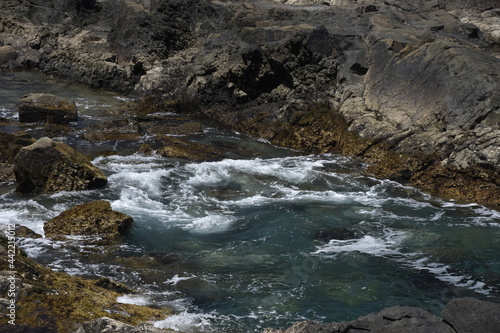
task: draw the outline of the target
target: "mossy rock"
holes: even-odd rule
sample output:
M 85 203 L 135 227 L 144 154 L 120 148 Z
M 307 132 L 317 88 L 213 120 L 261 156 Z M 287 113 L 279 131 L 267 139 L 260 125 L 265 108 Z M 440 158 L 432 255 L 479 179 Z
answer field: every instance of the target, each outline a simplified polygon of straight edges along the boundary
M 133 218 L 126 214 L 112 210 L 110 203 L 106 201 L 95 201 L 76 206 L 69 209 L 45 223 L 44 230 L 46 236 L 51 237 L 61 235 L 89 235 L 104 236 L 110 238 L 115 238 L 125 233 L 133 221 Z

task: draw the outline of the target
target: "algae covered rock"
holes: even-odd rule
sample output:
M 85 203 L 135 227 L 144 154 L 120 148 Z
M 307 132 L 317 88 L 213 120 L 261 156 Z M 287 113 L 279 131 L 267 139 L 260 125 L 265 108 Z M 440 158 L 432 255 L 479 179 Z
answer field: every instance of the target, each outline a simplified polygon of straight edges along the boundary
M 132 217 L 123 213 L 112 210 L 110 203 L 103 200 L 90 202 L 70 208 L 54 218 L 45 223 L 44 228 L 44 233 L 49 237 L 60 235 L 98 235 L 113 238 L 124 234 L 133 221 Z
M 52 139 L 45 137 L 26 147 L 20 149 L 15 159 L 14 171 L 17 183 L 17 191 L 24 193 L 55 193 L 61 191 L 74 191 L 95 189 L 103 187 L 107 184 L 107 177 L 100 169 L 93 165 L 89 159 L 77 151 L 66 144 L 54 141 Z
M 58 124 L 67 124 L 78 120 L 78 112 L 75 103 L 64 98 L 49 94 L 30 94 L 22 97 L 18 103 L 19 111 L 19 122 L 46 122 Z

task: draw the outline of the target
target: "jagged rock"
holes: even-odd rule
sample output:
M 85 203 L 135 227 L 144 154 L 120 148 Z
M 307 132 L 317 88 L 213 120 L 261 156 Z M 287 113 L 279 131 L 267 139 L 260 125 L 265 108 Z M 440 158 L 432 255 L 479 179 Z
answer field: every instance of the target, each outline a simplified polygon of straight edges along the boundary
M 59 235 L 96 235 L 105 236 L 109 238 L 114 238 L 124 234 L 133 222 L 133 218 L 128 215 L 112 210 L 110 203 L 106 201 L 95 201 L 73 207 L 65 211 L 44 224 L 44 231 L 47 237 L 51 237 Z
M 17 59 L 18 55 L 17 51 L 11 46 L 9 45 L 3 45 L 5 46 L 0 46 L 0 66 L 6 65 L 10 61 Z
M 129 304 L 118 303 L 117 299 L 121 294 L 109 289 L 110 284 L 69 275 L 64 273 L 53 271 L 36 263 L 25 255 L 23 251 L 16 247 L 16 273 L 11 273 L 7 259 L 7 239 L 0 233 L 0 309 L 2 302 L 2 298 L 12 299 L 7 294 L 7 288 L 10 283 L 9 279 L 12 274 L 16 274 L 16 322 L 14 327 L 3 320 L 0 323 L 0 332 L 53 332 L 66 333 L 75 332 L 78 324 L 89 321 L 105 316 L 112 319 L 121 321 L 126 325 L 137 325 L 148 328 L 150 324 L 140 325 L 140 323 L 164 319 L 172 312 L 168 309 L 160 308 L 153 309 L 148 307 Z M 127 289 L 127 294 L 131 293 Z
M 22 97 L 18 103 L 19 111 L 19 122 L 46 122 L 58 124 L 66 124 L 77 121 L 78 117 L 78 112 L 75 103 L 69 100 L 50 94 L 30 94 Z
M 30 145 L 36 141 L 24 133 L 14 134 L 0 132 L 0 182 L 15 182 L 14 165 L 15 157 L 21 148 Z
M 69 146 L 63 143 L 54 141 L 45 137 L 26 147 L 21 148 L 16 156 L 14 168 L 17 184 L 17 191 L 24 193 L 53 193 L 61 191 L 75 191 L 93 189 L 104 187 L 107 183 L 107 177 L 102 171 L 92 164 L 88 158 Z
M 483 301 L 473 298 L 461 298 L 459 299 L 454 299 L 446 305 L 441 314 L 444 320 L 450 324 L 459 333 L 469 333 L 478 332 L 491 333 L 498 332 L 500 325 L 500 304 Z

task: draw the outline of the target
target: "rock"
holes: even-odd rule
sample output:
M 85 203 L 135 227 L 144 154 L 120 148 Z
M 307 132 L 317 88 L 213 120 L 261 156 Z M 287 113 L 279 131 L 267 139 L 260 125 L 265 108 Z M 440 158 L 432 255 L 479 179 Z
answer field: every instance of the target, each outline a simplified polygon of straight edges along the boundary
M 2 132 L 0 132 L 0 182 L 15 182 L 14 165 L 15 157 L 21 148 L 30 145 L 36 141 L 23 133 L 13 134 Z
M 66 124 L 77 121 L 78 117 L 78 112 L 75 103 L 66 99 L 50 94 L 30 94 L 22 97 L 18 103 L 19 113 L 19 122 L 47 122 L 57 124 Z
M 223 155 L 210 146 L 176 138 L 162 135 L 163 136 L 158 136 L 158 140 L 162 142 L 165 146 L 157 150 L 156 153 L 164 157 L 177 158 L 199 161 L 209 161 L 219 159 L 221 159 Z
M 34 238 L 42 238 L 42 236 L 29 228 L 25 226 L 16 226 L 16 235 L 17 237 Z
M 69 275 L 64 273 L 53 271 L 34 262 L 23 251 L 16 247 L 16 283 L 17 289 L 15 330 L 12 330 L 13 326 L 2 320 L 0 324 L 0 332 L 57 332 L 64 333 L 75 332 L 78 324 L 102 317 L 106 317 L 120 321 L 127 325 L 149 328 L 149 323 L 143 326 L 139 325 L 145 322 L 162 320 L 171 314 L 171 310 L 163 308 L 154 309 L 144 306 L 120 303 L 116 301 L 121 294 L 107 288 L 110 284 Z M 7 258 L 7 239 L 0 234 L 0 309 L 2 303 L 1 298 L 10 299 L 5 288 L 10 283 L 8 279 L 12 274 Z M 105 288 L 99 286 L 101 283 Z
M 59 235 L 73 235 L 104 236 L 108 238 L 115 238 L 124 234 L 133 222 L 133 218 L 128 215 L 112 210 L 110 203 L 106 201 L 95 201 L 73 207 L 65 211 L 44 224 L 44 231 L 47 237 L 51 237 Z
M 92 142 L 96 142 L 108 140 L 136 140 L 140 137 L 139 130 L 139 125 L 137 121 L 129 119 L 121 119 L 117 120 L 109 121 L 100 122 L 100 123 L 86 128 L 85 131 L 84 138 Z
M 14 170 L 17 183 L 17 191 L 24 193 L 53 193 L 61 191 L 75 191 L 95 189 L 103 187 L 107 184 L 107 177 L 102 171 L 92 164 L 88 158 L 69 146 L 63 143 L 54 141 L 45 137 L 26 147 L 21 148 L 16 156 Z
M 459 333 L 469 333 L 478 332 L 491 333 L 498 332 L 500 325 L 500 304 L 483 301 L 473 298 L 461 298 L 459 299 L 454 299 L 446 305 L 441 314 L 444 320 L 452 326 Z
M 3 45 L 5 46 L 0 46 L 0 66 L 2 66 L 8 64 L 9 62 L 17 59 L 18 55 L 17 51 L 11 46 L 9 45 Z

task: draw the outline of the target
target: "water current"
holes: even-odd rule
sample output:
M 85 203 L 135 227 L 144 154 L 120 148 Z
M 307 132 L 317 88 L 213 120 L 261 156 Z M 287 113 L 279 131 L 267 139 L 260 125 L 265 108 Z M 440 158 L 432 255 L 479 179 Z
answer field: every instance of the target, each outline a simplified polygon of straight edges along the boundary
M 144 136 L 137 142 L 108 141 L 97 144 L 84 141 L 79 134 L 58 138 L 93 156 L 93 162 L 109 176 L 109 184 L 105 189 L 79 192 L 64 192 L 51 195 L 21 196 L 15 192 L 15 184 L 0 184 L 0 226 L 13 222 L 26 226 L 43 235 L 43 223 L 74 205 L 98 199 L 109 200 L 114 209 L 131 215 L 135 220 L 132 229 L 118 244 L 104 245 L 96 241 L 77 237 L 65 240 L 19 238 L 18 243 L 31 257 L 53 269 L 84 277 L 108 277 L 138 290 L 138 294 L 121 296 L 119 302 L 171 307 L 178 313 L 154 324 L 158 327 L 175 329 L 187 332 L 259 332 L 268 327 L 287 327 L 297 320 L 346 321 L 395 305 L 417 306 L 438 314 L 444 305 L 455 297 L 471 296 L 500 302 L 500 213 L 477 204 L 442 200 L 396 182 L 374 178 L 364 173 L 365 165 L 352 159 L 335 155 L 302 156 L 293 151 L 273 146 L 264 141 L 225 131 L 206 125 L 203 133 L 185 138 L 230 150 L 232 157 L 212 162 L 191 162 L 135 153 L 137 145 L 150 139 Z M 18 118 L 15 105 L 23 94 L 30 92 L 54 93 L 76 101 L 80 114 L 80 122 L 73 125 L 77 133 L 86 125 L 98 122 L 109 108 L 120 105 L 125 99 L 116 95 L 48 78 L 36 73 L 0 74 L 0 116 L 14 121 Z M 2 127 L 4 131 L 26 130 L 36 137 L 40 131 L 36 126 L 11 123 Z M 99 151 L 116 150 L 116 155 L 100 156 Z

